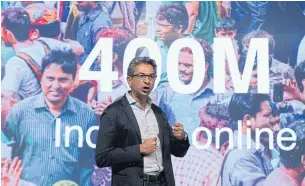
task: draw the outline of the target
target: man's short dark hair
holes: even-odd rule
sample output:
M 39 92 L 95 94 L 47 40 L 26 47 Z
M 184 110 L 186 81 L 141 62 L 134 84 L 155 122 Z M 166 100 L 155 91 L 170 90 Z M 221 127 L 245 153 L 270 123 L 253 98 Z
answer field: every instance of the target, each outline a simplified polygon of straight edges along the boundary
M 180 28 L 180 24 L 182 27 L 182 32 L 183 32 L 188 28 L 189 24 L 189 19 L 187 11 L 185 7 L 186 6 L 184 6 L 180 4 L 173 4 L 169 5 L 161 6 L 159 10 L 158 9 L 157 18 L 159 20 L 166 20 L 176 28 Z
M 74 80 L 75 78 L 77 69 L 77 65 L 75 59 L 75 55 L 72 50 L 73 49 L 64 49 L 62 50 L 51 50 L 51 52 L 45 56 L 42 60 L 41 73 L 43 73 L 48 66 L 52 64 L 56 64 L 61 66 L 62 71 L 68 74 L 72 74 Z
M 270 101 L 270 99 L 269 95 L 265 94 L 253 94 L 249 93 L 245 94 L 239 94 L 235 93 L 232 97 L 230 101 L 228 109 L 229 109 L 229 113 L 231 120 L 234 123 L 230 125 L 235 128 L 233 129 L 237 129 L 237 121 L 239 120 L 243 120 L 244 116 L 248 115 L 252 117 L 256 117 L 256 114 L 261 111 L 261 104 L 265 101 Z
M 130 63 L 127 70 L 127 75 L 131 77 L 132 76 L 134 75 L 135 69 L 137 65 L 142 64 L 147 64 L 151 65 L 154 69 L 155 73 L 157 72 L 157 66 L 154 60 L 148 57 L 135 57 Z
M 216 32 L 219 32 L 221 30 L 226 30 L 224 31 L 230 30 L 234 30 L 236 29 L 235 24 L 235 20 L 234 20 L 230 17 L 225 16 L 221 18 L 217 21 L 217 22 L 215 26 L 215 27 Z
M 97 37 L 97 39 L 102 38 L 113 38 L 113 53 L 118 55 L 119 61 L 119 62 L 123 63 L 124 53 L 125 55 L 125 50 L 130 41 L 135 37 L 130 31 L 124 28 L 105 28 Z
M 291 144 L 295 142 L 296 146 L 291 150 L 287 151 L 282 149 L 280 149 L 280 153 L 281 163 L 287 168 L 298 168 L 301 164 L 301 158 L 305 153 L 305 116 L 302 117 L 295 120 L 290 124 L 286 127 L 292 129 L 296 134 L 296 141 L 282 141 L 282 144 L 286 147 L 290 146 Z M 283 133 L 282 137 L 291 137 L 291 134 L 286 132 L 287 133 Z
M 19 8 L 10 8 L 5 11 L 2 14 L 3 17 L 2 26 L 13 33 L 15 37 L 18 42 L 22 42 L 28 40 L 30 31 L 30 18 L 28 14 L 23 9 Z
M 305 87 L 303 87 L 302 82 L 305 78 L 305 61 L 302 62 L 296 66 L 295 71 L 295 75 L 296 81 L 300 91 L 303 92 Z

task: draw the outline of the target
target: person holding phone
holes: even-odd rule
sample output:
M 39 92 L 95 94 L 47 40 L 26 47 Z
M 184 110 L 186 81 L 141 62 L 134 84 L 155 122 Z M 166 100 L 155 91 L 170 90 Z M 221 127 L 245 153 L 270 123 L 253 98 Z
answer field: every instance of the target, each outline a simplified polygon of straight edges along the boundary
M 287 79 L 283 82 L 283 100 L 292 106 L 294 110 L 294 112 L 299 113 L 304 113 L 305 109 L 305 60 L 295 67 L 295 78 L 296 80 L 294 81 Z

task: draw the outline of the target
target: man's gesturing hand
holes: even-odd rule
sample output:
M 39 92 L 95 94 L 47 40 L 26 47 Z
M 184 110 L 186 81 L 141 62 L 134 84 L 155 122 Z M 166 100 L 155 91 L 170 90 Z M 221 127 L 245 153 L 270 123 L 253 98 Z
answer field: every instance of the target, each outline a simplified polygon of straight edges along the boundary
M 140 145 L 140 152 L 143 154 L 147 154 L 147 155 L 152 153 L 156 151 L 157 144 L 156 140 L 157 142 L 157 137 L 151 137 L 153 138 L 144 139 L 143 143 L 141 144 Z
M 1 185 L 6 186 L 17 186 L 20 179 L 22 173 L 22 169 L 21 167 L 22 161 L 17 158 L 19 157 L 15 157 L 12 163 L 10 163 L 8 159 L 5 161 L 1 168 L 2 168 L 1 179 Z
M 185 134 L 183 126 L 181 123 L 176 122 L 174 126 L 173 127 L 173 134 L 177 139 L 181 140 L 185 138 Z

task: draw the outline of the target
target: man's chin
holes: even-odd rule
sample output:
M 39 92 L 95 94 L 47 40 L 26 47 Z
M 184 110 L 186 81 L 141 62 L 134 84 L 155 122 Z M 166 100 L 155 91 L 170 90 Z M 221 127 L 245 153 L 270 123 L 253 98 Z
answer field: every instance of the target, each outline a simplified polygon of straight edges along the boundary
M 147 96 L 152 92 L 150 91 L 146 92 L 142 91 L 141 90 L 141 95 L 143 96 Z
M 49 96 L 48 98 L 47 96 L 48 101 L 49 101 L 53 103 L 57 103 L 62 101 L 64 99 L 61 97 Z
M 190 84 L 191 82 L 191 80 L 184 78 L 180 78 L 181 82 L 182 82 L 186 85 Z
M 145 97 L 149 96 L 151 92 L 152 91 L 140 91 L 140 96 Z
M 164 41 L 164 37 L 160 36 L 157 36 L 157 40 L 162 41 Z

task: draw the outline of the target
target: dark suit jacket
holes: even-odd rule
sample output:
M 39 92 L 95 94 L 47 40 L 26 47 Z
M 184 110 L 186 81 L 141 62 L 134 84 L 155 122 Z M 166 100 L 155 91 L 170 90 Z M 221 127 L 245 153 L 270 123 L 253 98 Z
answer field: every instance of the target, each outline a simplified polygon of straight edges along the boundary
M 101 122 L 98 134 L 96 149 L 96 163 L 99 168 L 112 166 L 112 186 L 143 186 L 143 180 L 141 177 L 143 174 L 143 155 L 141 155 L 139 146 L 142 142 L 140 131 L 136 118 L 125 94 L 121 99 L 108 106 L 108 107 L 101 116 Z M 164 171 L 168 186 L 174 186 L 175 184 L 170 154 L 179 157 L 183 157 L 186 153 L 190 145 L 188 138 L 185 140 L 179 140 L 173 136 L 171 128 L 164 114 L 160 108 L 153 104 L 151 107 L 156 117 L 159 127 L 159 136 L 161 145 Z

